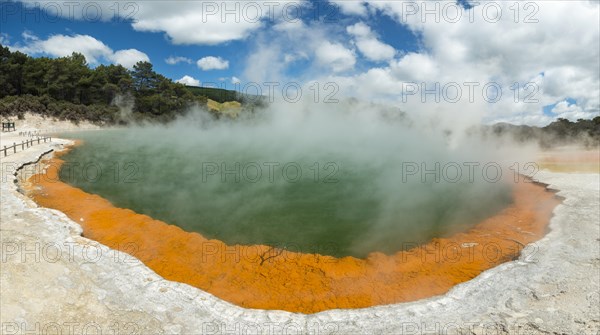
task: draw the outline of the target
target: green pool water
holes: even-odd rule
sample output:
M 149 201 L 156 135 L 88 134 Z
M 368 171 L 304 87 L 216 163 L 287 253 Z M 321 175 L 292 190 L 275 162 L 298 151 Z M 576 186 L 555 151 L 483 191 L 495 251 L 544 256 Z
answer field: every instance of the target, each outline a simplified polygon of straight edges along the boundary
M 444 149 L 416 149 L 394 138 L 384 142 L 386 134 L 354 137 L 297 142 L 311 135 L 286 136 L 285 132 L 263 135 L 260 128 L 245 132 L 235 127 L 216 130 L 186 128 L 182 129 L 152 127 L 148 129 L 127 129 L 80 133 L 67 135 L 84 140 L 84 145 L 75 148 L 64 156 L 66 163 L 60 173 L 61 180 L 84 190 L 104 197 L 118 207 L 126 208 L 230 244 L 266 244 L 289 250 L 338 256 L 365 257 L 369 252 L 377 251 L 389 254 L 468 227 L 504 208 L 511 202 L 510 185 L 500 182 L 490 183 L 477 178 L 473 180 L 448 181 L 431 175 L 423 181 L 420 174 L 409 175 L 406 170 L 422 164 L 435 165 Z

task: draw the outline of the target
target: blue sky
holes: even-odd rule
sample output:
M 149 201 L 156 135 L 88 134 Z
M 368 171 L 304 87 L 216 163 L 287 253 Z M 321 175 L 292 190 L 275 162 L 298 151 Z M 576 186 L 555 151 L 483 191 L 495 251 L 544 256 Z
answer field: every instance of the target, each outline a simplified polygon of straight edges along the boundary
M 129 19 L 119 17 L 104 21 L 94 19 L 96 14 L 92 7 L 88 19 L 70 19 L 69 9 L 63 9 L 65 18 L 48 11 L 52 7 L 34 6 L 27 8 L 23 3 L 2 1 L 2 7 L 10 10 L 2 18 L 2 32 L 9 45 L 18 46 L 25 45 L 29 42 L 22 34 L 26 32 L 43 40 L 53 35 L 90 35 L 115 50 L 134 48 L 147 54 L 156 71 L 174 80 L 189 74 L 203 83 L 208 82 L 221 84 L 224 78 L 229 78 L 225 83 L 229 88 L 233 88 L 230 79 L 235 76 L 239 78 L 242 72 L 246 55 L 249 51 L 249 45 L 253 43 L 253 36 L 240 40 L 234 40 L 215 45 L 188 45 L 174 44 L 164 32 L 147 32 L 134 30 Z M 372 19 L 371 27 L 381 32 L 381 38 L 395 48 L 406 52 L 418 50 L 419 42 L 415 35 L 407 28 L 396 24 L 390 17 L 377 13 Z M 306 22 L 315 21 L 333 25 L 342 22 L 349 24 L 359 22 L 357 18 L 346 15 L 329 3 L 321 1 L 311 1 L 310 5 L 302 10 L 299 17 Z M 196 65 L 196 60 L 207 56 L 216 56 L 226 58 L 229 62 L 229 68 L 222 70 L 214 70 L 204 71 Z M 185 57 L 193 62 L 182 62 L 171 66 L 164 61 L 170 57 Z M 373 63 L 365 59 L 363 64 L 357 64 L 358 68 L 367 68 Z M 264 20 L 265 30 L 274 25 L 273 20 Z M 98 63 L 94 63 L 90 66 L 112 63 L 108 60 L 102 59 Z M 303 69 L 296 67 L 289 74 L 294 75 Z M 73 17 L 82 11 L 72 8 Z M 289 15 L 290 20 L 296 18 L 295 11 Z M 34 55 L 53 56 L 46 53 L 41 52 Z M 114 9 L 110 8 L 109 14 L 114 16 Z
M 234 50 L 244 49 L 248 41 L 232 41 L 222 45 L 212 46 L 190 45 L 175 45 L 170 42 L 163 32 L 140 32 L 133 29 L 130 22 L 122 18 L 113 19 L 105 22 L 94 22 L 87 20 L 75 20 L 54 16 L 47 16 L 41 7 L 23 10 L 24 5 L 20 3 L 9 3 L 15 8 L 16 12 L 7 17 L 8 21 L 2 23 L 2 32 L 8 35 L 8 40 L 11 45 L 23 45 L 27 43 L 22 34 L 27 31 L 43 40 L 55 34 L 71 35 L 76 34 L 93 36 L 115 50 L 132 48 L 142 51 L 148 55 L 156 71 L 174 80 L 190 74 L 204 81 L 211 81 L 218 82 L 220 77 L 230 77 L 240 70 L 239 64 L 236 60 Z M 211 55 L 227 55 L 230 60 L 230 69 L 218 71 L 202 71 L 198 69 L 195 63 L 198 58 Z M 194 64 L 182 63 L 175 65 L 168 65 L 164 60 L 172 56 L 189 57 Z M 105 64 L 112 63 L 103 59 L 98 64 Z M 3 5 L 8 5 L 5 1 Z
M 293 82 L 303 85 L 335 83 L 341 97 L 354 97 L 368 101 L 397 105 L 404 110 L 417 112 L 440 111 L 453 123 L 458 119 L 470 119 L 485 122 L 507 122 L 543 125 L 560 116 L 571 120 L 598 116 L 600 101 L 599 1 L 532 1 L 528 7 L 523 4 L 517 10 L 508 2 L 484 0 L 475 3 L 470 0 L 450 1 L 299 0 L 282 2 L 246 1 L 153 1 L 119 2 L 117 16 L 115 2 L 72 1 L 62 2 L 0 1 L 0 43 L 33 56 L 61 57 L 75 51 L 83 53 L 91 65 L 118 63 L 130 68 L 139 60 L 151 60 L 156 71 L 174 80 L 195 85 L 220 85 L 232 89 L 234 76 L 241 84 L 277 82 L 283 84 Z M 405 85 L 419 87 L 460 86 L 459 101 L 448 101 L 441 90 L 436 98 L 404 92 Z M 499 86 L 503 94 L 498 100 L 490 102 L 482 91 L 469 98 L 465 84 L 474 82 L 478 90 L 490 83 Z M 253 9 L 257 8 L 263 14 L 252 19 Z M 167 63 L 169 57 L 178 57 L 183 61 Z M 513 90 L 515 83 L 519 84 L 518 95 Z

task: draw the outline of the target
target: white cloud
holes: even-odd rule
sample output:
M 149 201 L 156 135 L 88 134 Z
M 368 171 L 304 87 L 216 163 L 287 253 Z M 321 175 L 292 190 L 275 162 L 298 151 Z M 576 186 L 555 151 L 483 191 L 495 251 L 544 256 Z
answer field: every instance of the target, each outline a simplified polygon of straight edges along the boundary
M 600 16 L 599 2 L 584 2 L 539 1 L 530 3 L 528 14 L 535 8 L 533 17 L 538 23 L 526 23 L 522 5 L 519 22 L 515 23 L 511 2 L 493 2 L 494 6 L 500 6 L 503 14 L 498 22 L 487 22 L 482 10 L 485 1 L 462 14 L 462 19 L 453 23 L 442 15 L 440 22 L 435 22 L 434 16 L 409 15 L 403 11 L 414 6 L 432 5 L 410 1 L 364 1 L 367 13 L 380 12 L 414 32 L 422 46 L 420 51 L 403 55 L 398 59 L 392 60 L 387 67 L 367 69 L 362 73 L 344 77 L 335 77 L 341 88 L 347 94 L 369 99 L 379 98 L 402 104 L 403 109 L 419 112 L 427 110 L 437 110 L 452 123 L 458 123 L 452 118 L 465 118 L 474 123 L 481 121 L 487 122 L 506 121 L 515 123 L 546 124 L 552 117 L 543 114 L 542 107 L 570 97 L 577 101 L 576 105 L 560 103 L 553 110 L 559 115 L 567 115 L 571 118 L 597 116 L 600 109 L 600 82 L 598 78 L 600 53 L 600 29 L 597 23 Z M 405 104 L 397 89 L 410 80 L 426 84 L 429 89 L 436 81 L 442 85 L 454 82 L 463 86 L 461 101 L 456 104 L 442 102 L 427 104 L 420 103 L 420 94 L 416 95 L 419 104 Z M 468 96 L 468 88 L 461 85 L 466 82 L 475 82 L 482 86 L 488 83 L 498 83 L 502 89 L 502 95 L 497 102 L 489 103 L 484 100 L 481 90 L 476 92 L 473 103 L 463 102 Z M 354 25 L 346 31 L 356 37 L 367 36 L 370 31 L 368 27 Z M 519 83 L 518 100 L 514 101 L 514 83 Z M 356 42 L 357 48 L 362 54 L 365 48 Z M 528 89 L 524 89 L 523 84 L 530 83 L 535 84 Z M 531 101 L 524 101 L 529 94 Z M 434 100 L 433 95 L 426 100 Z
M 62 57 L 69 56 L 74 52 L 80 53 L 84 55 L 88 63 L 93 64 L 99 64 L 103 59 L 112 63 L 119 64 L 131 69 L 136 62 L 141 61 L 149 61 L 149 57 L 144 53 L 135 49 L 129 49 L 114 51 L 102 42 L 89 35 L 80 35 L 78 34 L 70 36 L 64 35 L 51 35 L 47 40 L 42 40 L 28 32 L 26 41 L 27 45 L 19 45 L 11 46 L 11 49 L 17 50 L 31 55 L 44 54 L 56 57 Z
M 277 18 L 283 15 L 284 4 L 280 3 L 276 6 L 265 1 L 249 2 L 186 1 L 147 1 L 124 3 L 119 3 L 118 12 L 114 2 L 98 1 L 78 1 L 76 6 L 68 2 L 59 2 L 51 6 L 41 6 L 49 11 L 49 16 L 56 17 L 57 14 L 66 18 L 90 21 L 95 20 L 109 21 L 116 18 L 130 20 L 133 28 L 138 31 L 164 33 L 175 44 L 191 44 L 214 45 L 231 41 L 244 39 L 263 26 L 263 22 L 272 17 Z M 20 0 L 27 6 L 31 8 L 40 7 L 38 0 Z M 274 7 L 274 14 L 269 13 L 269 7 Z M 305 1 L 295 1 L 302 6 Z
M 364 23 L 363 22 L 359 22 L 351 26 L 346 26 L 346 31 L 350 34 L 356 37 L 368 37 L 372 36 L 372 33 L 371 28 Z
M 73 52 L 77 52 L 83 54 L 88 62 L 92 64 L 98 64 L 101 58 L 108 59 L 113 55 L 113 51 L 102 42 L 89 35 L 75 35 L 71 36 L 61 35 L 52 35 L 46 40 L 42 40 L 35 38 L 28 39 L 28 44 L 24 46 L 14 46 L 15 49 L 28 54 L 47 54 L 56 57 L 61 57 L 70 56 Z
M 421 53 L 408 53 L 398 60 L 391 63 L 390 68 L 395 77 L 400 80 L 407 82 L 434 81 L 440 77 L 438 77 L 440 72 L 438 66 L 438 64 L 430 55 Z
M 330 67 L 335 72 L 340 72 L 352 69 L 356 62 L 355 54 L 350 50 L 344 47 L 342 44 L 325 41 L 320 44 L 315 51 L 316 60 L 321 65 Z
M 277 31 L 290 33 L 299 32 L 308 27 L 306 25 L 302 20 L 299 19 L 295 20 L 284 20 L 273 25 L 273 30 Z
M 350 15 L 367 16 L 367 8 L 365 5 L 364 1 L 352 0 L 351 1 L 345 0 L 338 0 L 334 1 L 330 1 L 339 7 L 340 11 L 345 14 Z
M 564 118 L 573 121 L 580 119 L 589 119 L 600 115 L 599 110 L 593 111 L 586 110 L 584 106 L 577 103 L 570 103 L 565 99 L 554 104 L 554 106 L 547 114 L 535 109 L 523 109 L 519 110 L 519 113 L 508 113 L 496 119 L 495 122 L 506 122 L 516 124 L 524 124 L 540 126 L 544 126 L 554 121 L 558 118 Z
M 179 83 L 190 86 L 200 86 L 200 84 L 201 84 L 199 80 L 187 75 L 184 75 L 183 77 L 175 81 L 178 83 Z
M 4 45 L 2 46 L 7 46 L 7 45 L 9 41 L 9 35 L 5 33 L 1 33 L 0 31 L 0 44 Z
M 228 68 L 229 66 L 229 61 L 223 59 L 220 57 L 208 56 L 202 58 L 197 61 L 197 66 L 204 71 L 215 70 L 223 70 Z
M 25 40 L 38 40 L 38 37 L 34 35 L 34 34 L 27 30 L 24 30 L 22 34 L 22 38 Z
M 69 56 L 74 52 L 78 52 L 84 55 L 89 64 L 97 64 L 101 58 L 107 58 L 113 55 L 113 51 L 105 44 L 89 35 L 75 35 L 71 36 L 61 35 L 52 35 L 46 40 L 34 39 L 30 39 L 30 43 L 22 47 L 15 46 L 15 49 L 28 54 L 47 54 L 56 57 L 62 57 Z
M 257 30 L 262 26 L 261 21 L 263 17 L 262 8 L 260 13 L 244 3 L 236 2 L 225 2 L 221 3 L 209 1 L 180 1 L 158 2 L 151 1 L 139 3 L 139 12 L 135 15 L 136 20 L 132 25 L 136 31 L 164 32 L 174 44 L 193 44 L 214 45 L 230 41 L 244 39 L 253 31 Z M 231 10 L 233 14 L 225 15 L 227 10 Z M 237 10 L 235 5 L 239 6 Z M 259 14 L 258 18 L 255 14 Z
M 377 36 L 372 31 L 370 27 L 360 21 L 359 23 L 347 27 L 347 32 L 355 38 L 355 43 L 359 51 L 368 59 L 374 61 L 384 61 L 392 59 L 396 52 L 393 47 L 378 40 Z
M 114 62 L 114 63 L 122 65 L 128 69 L 132 69 L 134 65 L 138 62 L 149 62 L 150 60 L 148 56 L 144 53 L 135 49 L 128 49 L 126 50 L 122 50 L 116 51 L 113 55 L 108 58 Z
M 356 63 L 356 57 L 353 51 L 344 46 L 345 35 L 340 34 L 339 27 L 333 24 L 323 24 L 314 20 L 303 21 L 299 20 L 292 23 L 288 22 L 279 22 L 271 30 L 261 30 L 254 38 L 245 62 L 244 79 L 253 82 L 266 82 L 275 81 L 280 83 L 309 81 L 320 75 L 332 72 L 339 72 L 352 69 Z M 297 71 L 300 65 L 303 71 Z
M 408 29 L 414 33 L 420 50 L 409 52 L 396 51 L 381 41 L 373 30 L 364 23 L 353 24 L 344 31 L 352 36 L 356 52 L 371 60 L 380 60 L 383 64 L 370 68 L 356 60 L 353 50 L 345 44 L 338 25 L 323 25 L 311 21 L 277 24 L 272 31 L 261 31 L 254 40 L 255 44 L 246 61 L 245 78 L 254 81 L 335 82 L 341 88 L 336 97 L 351 96 L 372 101 L 391 103 L 410 113 L 434 113 L 439 122 L 467 126 L 481 122 L 490 123 L 500 121 L 543 125 L 553 117 L 543 114 L 543 107 L 569 97 L 577 100 L 577 107 L 589 117 L 597 116 L 600 109 L 600 83 L 598 79 L 600 52 L 600 33 L 597 23 L 600 13 L 598 3 L 580 1 L 574 2 L 548 1 L 532 2 L 527 8 L 538 9 L 534 17 L 539 23 L 526 23 L 522 4 L 519 23 L 514 23 L 514 3 L 493 1 L 494 6 L 499 5 L 503 14 L 498 22 L 488 22 L 481 12 L 486 0 L 468 11 L 464 10 L 461 21 L 452 22 L 442 15 L 440 22 L 435 22 L 434 16 L 408 15 L 402 11 L 415 5 L 433 7 L 431 3 L 408 1 L 379 1 L 357 1 L 341 10 L 359 15 L 370 16 L 376 13 L 389 16 L 398 25 L 398 29 Z M 405 102 L 402 87 L 409 82 L 417 82 L 427 88 L 457 83 L 462 90 L 457 103 L 449 102 L 443 96 L 438 103 L 435 96 L 429 95 L 423 104 L 420 92 Z M 482 85 L 499 84 L 503 92 L 498 101 L 487 102 L 482 91 Z M 301 73 L 294 78 L 297 55 L 304 54 Z M 469 88 L 463 83 L 477 83 L 471 103 Z M 570 107 L 569 115 L 581 115 L 575 107 Z M 519 90 L 515 92 L 513 84 L 519 83 Z M 528 89 L 522 87 L 528 83 L 534 84 Z M 518 102 L 514 101 L 514 93 L 518 93 Z M 528 101 L 524 101 L 529 94 L 533 94 Z
M 234 76 L 231 79 L 231 83 L 235 85 L 238 84 L 242 83 L 241 82 L 240 79 Z
M 284 63 L 291 63 L 295 62 L 299 60 L 305 60 L 309 58 L 307 54 L 305 52 L 299 51 L 301 52 L 293 53 L 287 53 L 285 54 L 283 59 Z
M 574 121 L 581 118 L 588 118 L 590 117 L 589 113 L 584 112 L 582 108 L 574 103 L 570 105 L 568 101 L 564 100 L 555 105 L 550 112 L 556 115 L 556 117 L 565 118 Z
M 179 63 L 186 63 L 191 64 L 192 62 L 192 60 L 186 57 L 176 56 L 178 57 L 171 56 L 166 59 L 165 60 L 166 63 L 170 65 L 175 65 Z

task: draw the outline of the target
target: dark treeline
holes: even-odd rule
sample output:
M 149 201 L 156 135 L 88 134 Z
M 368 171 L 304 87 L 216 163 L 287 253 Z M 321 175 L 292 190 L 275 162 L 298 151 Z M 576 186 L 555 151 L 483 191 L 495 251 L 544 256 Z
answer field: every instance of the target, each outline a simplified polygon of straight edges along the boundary
M 515 140 L 522 143 L 528 142 L 532 140 L 538 142 L 541 147 L 548 148 L 564 145 L 582 145 L 589 148 L 600 146 L 600 115 L 592 119 L 580 119 L 575 122 L 560 118 L 546 126 L 541 127 L 522 125 L 514 125 L 506 123 L 500 123 L 489 127 L 485 127 L 484 132 L 488 134 L 491 133 L 497 136 L 510 136 Z
M 52 117 L 74 121 L 88 120 L 93 122 L 110 124 L 135 120 L 145 120 L 168 121 L 181 114 L 189 107 L 195 104 L 206 105 L 206 97 L 193 94 L 183 85 L 177 83 L 153 71 L 152 64 L 147 62 L 138 62 L 131 71 L 120 65 L 100 65 L 93 69 L 89 67 L 83 54 L 74 53 L 70 56 L 52 59 L 46 57 L 34 58 L 20 52 L 12 52 L 6 47 L 0 45 L 0 115 L 4 117 L 16 115 L 22 117 L 26 111 Z M 123 105 L 132 105 L 131 113 L 125 116 L 115 104 L 117 96 Z
M 268 99 L 266 96 L 260 95 L 245 94 L 234 90 L 228 90 L 220 88 L 206 87 L 185 86 L 195 95 L 205 97 L 220 103 L 235 101 L 239 102 L 249 109 L 253 107 L 264 107 L 268 105 Z

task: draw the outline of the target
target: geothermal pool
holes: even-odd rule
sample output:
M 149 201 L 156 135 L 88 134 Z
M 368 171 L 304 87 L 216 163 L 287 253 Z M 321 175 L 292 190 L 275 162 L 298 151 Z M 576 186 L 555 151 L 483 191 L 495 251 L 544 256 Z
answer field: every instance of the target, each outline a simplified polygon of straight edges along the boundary
M 373 113 L 352 113 L 329 110 L 319 113 L 290 113 L 242 120 L 213 122 L 189 117 L 165 126 L 146 126 L 69 135 L 83 143 L 41 162 L 48 167 L 44 175 L 31 177 L 27 192 L 39 205 L 60 210 L 83 227 L 83 236 L 133 255 L 165 279 L 189 284 L 242 307 L 310 313 L 339 308 L 356 308 L 418 300 L 440 294 L 490 268 L 520 256 L 525 245 L 542 237 L 557 199 L 541 185 L 515 180 L 513 174 L 497 175 L 494 170 L 496 151 L 478 140 L 450 141 L 447 133 L 408 125 L 400 118 L 372 118 Z
M 467 178 L 456 179 L 456 165 L 442 177 L 442 170 L 428 175 L 412 172 L 416 168 L 435 169 L 435 162 L 402 147 L 401 143 L 384 149 L 375 156 L 368 152 L 378 139 L 352 148 L 350 143 L 342 152 L 337 145 L 309 148 L 301 153 L 282 137 L 262 144 L 250 138 L 240 138 L 209 130 L 199 130 L 197 136 L 179 136 L 171 129 L 136 129 L 81 133 L 74 136 L 84 142 L 62 157 L 65 161 L 59 174 L 62 181 L 90 193 L 102 196 L 117 207 L 125 208 L 180 227 L 189 232 L 197 232 L 210 239 L 218 239 L 229 245 L 267 245 L 298 252 L 363 258 L 373 252 L 394 253 L 466 229 L 506 207 L 511 201 L 511 185 L 503 182 L 488 183 L 479 176 L 470 182 Z M 447 180 L 451 173 L 453 180 Z

